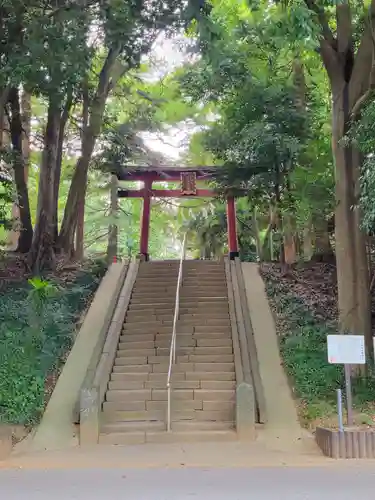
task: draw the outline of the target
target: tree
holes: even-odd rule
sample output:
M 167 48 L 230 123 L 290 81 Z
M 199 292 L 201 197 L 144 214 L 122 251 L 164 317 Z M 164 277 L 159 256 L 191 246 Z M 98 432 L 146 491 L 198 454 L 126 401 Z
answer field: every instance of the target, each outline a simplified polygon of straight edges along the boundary
M 364 235 L 360 228 L 361 210 L 357 205 L 361 156 L 355 145 L 345 139 L 351 123 L 357 120 L 373 89 L 374 25 L 375 2 L 371 2 L 369 6 L 346 0 L 332 6 L 316 0 L 305 0 L 301 2 L 275 3 L 252 3 L 243 1 L 236 3 L 213 1 L 210 15 L 199 14 L 195 23 L 199 37 L 199 45 L 204 63 L 210 62 L 207 67 L 199 63 L 193 77 L 201 82 L 198 95 L 200 99 L 209 99 L 215 103 L 221 118 L 223 96 L 230 95 L 230 90 L 243 84 L 247 78 L 256 82 L 276 52 L 275 76 L 280 75 L 280 64 L 288 66 L 288 62 L 298 59 L 303 63 L 307 61 L 314 79 L 320 70 L 313 52 L 318 52 L 320 60 L 324 65 L 330 86 L 332 110 L 332 151 L 336 171 L 335 180 L 335 245 L 337 261 L 340 317 L 340 330 L 344 332 L 365 333 L 368 355 L 372 354 L 369 297 L 369 277 Z M 234 111 L 239 113 L 237 106 Z
M 60 248 L 70 256 L 74 250 L 74 237 L 78 222 L 78 217 L 83 218 L 84 210 L 84 202 L 87 186 L 87 173 L 96 142 L 101 130 L 105 108 L 108 96 L 115 88 L 121 79 L 133 69 L 139 66 L 142 55 L 149 51 L 161 29 L 166 29 L 172 22 L 176 14 L 177 3 L 171 0 L 169 2 L 157 1 L 150 5 L 146 1 L 140 0 L 130 4 L 118 5 L 116 9 L 101 8 L 106 49 L 104 59 L 99 71 L 99 77 L 93 86 L 94 90 L 87 107 L 87 125 L 83 130 L 81 155 L 78 160 L 73 177 L 59 237 Z

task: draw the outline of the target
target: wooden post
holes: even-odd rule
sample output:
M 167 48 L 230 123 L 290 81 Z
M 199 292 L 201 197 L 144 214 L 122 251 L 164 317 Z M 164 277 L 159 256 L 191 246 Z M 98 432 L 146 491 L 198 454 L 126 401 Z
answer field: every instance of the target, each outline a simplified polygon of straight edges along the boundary
M 140 253 L 143 257 L 145 261 L 149 261 L 148 246 L 149 239 L 150 219 L 151 201 L 151 197 L 152 181 L 145 180 L 144 184 L 143 197 L 142 225 L 141 226 L 140 249 Z
M 117 216 L 118 210 L 118 179 L 114 174 L 111 179 L 111 207 L 110 209 L 111 223 L 109 227 L 108 243 L 107 254 L 108 263 L 110 264 L 117 260 L 118 247 L 118 229 L 117 225 L 113 219 Z
M 229 258 L 232 260 L 239 256 L 236 226 L 236 217 L 235 198 L 232 196 L 227 196 L 227 218 L 228 236 Z

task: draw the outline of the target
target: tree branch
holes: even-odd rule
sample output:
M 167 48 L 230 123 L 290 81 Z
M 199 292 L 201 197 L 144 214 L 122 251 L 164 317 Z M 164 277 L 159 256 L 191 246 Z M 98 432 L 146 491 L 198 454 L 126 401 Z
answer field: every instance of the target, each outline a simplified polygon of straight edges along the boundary
M 321 25 L 322 31 L 323 36 L 326 41 L 332 48 L 336 47 L 337 42 L 329 26 L 328 20 L 325 12 L 323 8 L 317 5 L 314 0 L 305 0 L 305 3 L 309 10 L 310 10 L 316 14 L 320 25 Z
M 355 59 L 349 86 L 349 100 L 352 113 L 357 115 L 360 109 L 367 98 L 366 94 L 370 92 L 375 85 L 375 63 L 374 59 L 375 49 L 375 0 L 372 0 L 369 9 L 369 14 L 359 47 Z
M 339 54 L 346 54 L 349 50 L 353 51 L 352 30 L 352 26 L 351 11 L 350 6 L 347 0 L 342 3 L 338 3 L 336 7 L 337 36 L 337 50 Z

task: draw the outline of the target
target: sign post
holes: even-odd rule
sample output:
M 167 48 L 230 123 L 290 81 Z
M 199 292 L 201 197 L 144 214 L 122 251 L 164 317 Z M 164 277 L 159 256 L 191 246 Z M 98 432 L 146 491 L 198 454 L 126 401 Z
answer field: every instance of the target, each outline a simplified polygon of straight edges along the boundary
M 344 364 L 346 400 L 347 408 L 347 422 L 349 426 L 353 425 L 352 397 L 351 376 L 351 372 L 350 365 L 361 364 L 365 364 L 365 347 L 364 336 L 354 335 L 327 335 L 328 360 L 330 364 Z

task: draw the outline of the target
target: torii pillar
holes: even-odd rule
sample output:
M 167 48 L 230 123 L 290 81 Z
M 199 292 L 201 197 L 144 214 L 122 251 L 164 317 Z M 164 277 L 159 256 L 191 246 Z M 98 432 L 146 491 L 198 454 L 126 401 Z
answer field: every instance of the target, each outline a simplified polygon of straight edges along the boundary
M 236 223 L 236 215 L 235 198 L 232 196 L 227 196 L 227 220 L 228 236 L 228 240 L 229 258 L 232 260 L 239 256 Z
M 149 239 L 150 221 L 151 199 L 152 181 L 146 180 L 144 183 L 143 205 L 142 216 L 141 230 L 140 243 L 140 253 L 143 257 L 145 261 L 149 261 L 149 254 L 148 249 Z

